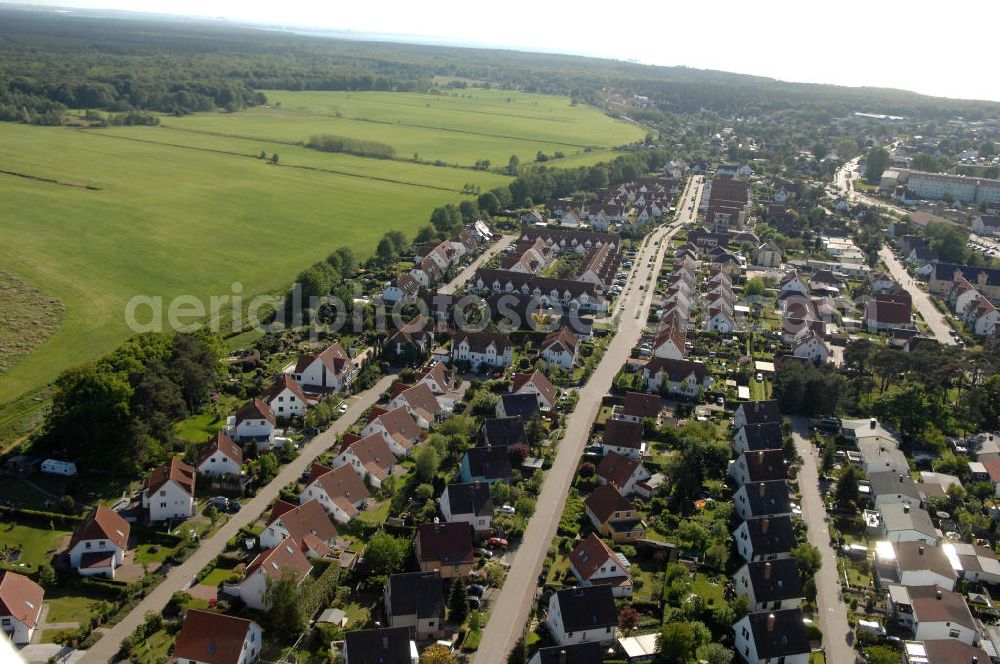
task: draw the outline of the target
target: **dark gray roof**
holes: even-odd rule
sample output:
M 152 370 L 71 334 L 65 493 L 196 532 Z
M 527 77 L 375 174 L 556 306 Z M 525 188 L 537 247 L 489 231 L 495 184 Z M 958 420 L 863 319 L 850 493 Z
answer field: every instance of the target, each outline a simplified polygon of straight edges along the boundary
M 644 431 L 644 425 L 640 422 L 611 419 L 606 422 L 602 442 L 605 445 L 624 447 L 635 449 L 641 448 Z
M 1000 269 L 993 268 L 977 267 L 939 262 L 934 264 L 934 277 L 938 280 L 952 281 L 956 270 L 960 271 L 965 278 L 974 286 L 978 283 L 978 274 L 984 273 L 987 279 L 986 282 L 989 285 L 996 285 L 1000 284 Z
M 556 596 L 562 618 L 563 628 L 567 633 L 609 627 L 618 627 L 618 617 L 613 596 L 612 589 L 609 585 L 597 585 L 599 586 L 579 587 L 557 591 Z
M 754 555 L 764 555 L 784 553 L 792 550 L 797 545 L 791 517 L 786 516 L 760 518 L 746 521 L 749 536 Z
M 750 483 L 744 485 L 752 516 L 758 517 L 777 514 L 786 514 L 791 511 L 788 487 L 785 481 L 771 481 Z
M 803 596 L 803 585 L 796 561 L 790 558 L 779 560 L 747 563 L 750 578 L 754 591 L 754 597 L 757 602 L 766 602 L 798 598 Z
M 809 653 L 811 649 L 805 630 L 802 612 L 799 608 L 779 611 L 753 613 L 748 616 L 757 654 L 759 659 L 776 658 L 805 653 Z M 768 629 L 769 620 L 773 616 L 772 629 Z
M 345 636 L 345 661 L 351 664 L 411 664 L 410 645 L 410 631 L 408 627 L 390 628 L 377 629 L 348 632 Z
M 513 473 L 506 445 L 500 446 L 471 448 L 465 452 L 468 459 L 468 465 L 471 477 L 483 477 L 489 479 L 504 479 L 512 477 Z
M 531 393 L 526 393 L 524 394 L 505 394 L 500 397 L 503 407 L 504 413 L 509 417 L 514 417 L 519 416 L 525 423 L 540 412 L 537 394 Z
M 910 498 L 915 502 L 920 503 L 920 494 L 915 482 L 910 474 L 888 471 L 870 473 L 868 477 L 871 488 L 872 495 L 877 496 L 898 494 L 903 497 Z
M 745 402 L 740 405 L 747 423 L 752 424 L 768 422 L 776 422 L 780 424 L 782 420 L 778 402 L 774 400 L 765 401 Z
M 748 449 L 753 451 L 771 449 L 780 449 L 782 446 L 782 439 L 781 424 L 777 422 L 766 422 L 768 423 L 748 424 L 741 428 L 747 441 Z
M 473 514 L 477 516 L 492 516 L 494 511 L 489 483 L 465 483 L 451 484 L 446 487 L 446 492 L 451 514 Z
M 444 617 L 444 608 L 445 604 L 442 589 L 442 579 L 437 571 L 394 574 L 389 577 L 386 596 L 390 613 L 394 616 L 416 615 L 419 619 L 435 617 Z
M 519 417 L 506 417 L 502 418 L 491 418 L 486 420 L 482 429 L 484 441 L 487 446 L 498 445 L 511 445 L 526 442 L 526 435 L 523 420 Z

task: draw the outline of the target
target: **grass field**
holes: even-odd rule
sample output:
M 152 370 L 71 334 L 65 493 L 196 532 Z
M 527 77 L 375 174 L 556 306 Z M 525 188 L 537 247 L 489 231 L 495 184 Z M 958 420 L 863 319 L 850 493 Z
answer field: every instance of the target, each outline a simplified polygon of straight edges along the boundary
M 585 106 L 572 106 L 567 98 L 489 90 L 470 90 L 447 96 L 401 93 L 268 92 L 273 106 L 236 113 L 210 113 L 177 118 L 165 115 L 162 126 L 81 130 L 0 123 L 0 183 L 0 266 L 24 286 L 65 308 L 47 338 L 30 348 L 19 331 L 17 360 L 6 371 L 0 367 L 0 405 L 48 383 L 64 369 L 106 353 L 132 333 L 125 324 L 125 304 L 136 295 L 162 296 L 164 322 L 171 297 L 188 294 L 207 304 L 212 296 L 228 296 L 238 281 L 244 297 L 286 288 L 299 271 L 345 244 L 367 256 L 387 229 L 397 229 L 411 235 L 426 223 L 434 206 L 461 200 L 466 183 L 486 190 L 510 180 L 502 175 L 475 170 L 317 152 L 290 143 L 307 141 L 312 133 L 327 133 L 378 140 L 393 145 L 400 157 L 470 165 L 481 158 L 503 165 L 514 152 L 527 164 L 538 151 L 568 155 L 553 164 L 579 165 L 614 156 L 605 149 L 641 138 L 643 131 Z M 24 416 L 40 402 L 23 401 L 0 422 L 5 437 L 25 431 Z M 256 159 L 261 151 L 280 154 L 278 167 Z M 10 326 L 0 319 L 0 341 Z M 30 310 L 17 317 L 20 327 Z
M 64 530 L 35 528 L 19 524 L 7 523 L 0 526 L 0 542 L 12 547 L 20 547 L 20 556 L 13 565 L 24 565 L 25 572 L 32 572 L 42 563 L 50 564 L 52 556 L 65 537 L 69 536 L 71 532 Z

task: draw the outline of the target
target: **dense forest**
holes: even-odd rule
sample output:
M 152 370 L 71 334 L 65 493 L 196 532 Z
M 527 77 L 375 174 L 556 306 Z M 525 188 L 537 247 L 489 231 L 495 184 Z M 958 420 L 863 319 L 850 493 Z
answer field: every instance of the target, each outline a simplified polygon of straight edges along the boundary
M 527 91 L 565 94 L 585 102 L 602 104 L 607 91 L 648 96 L 659 106 L 636 113 L 653 122 L 663 118 L 663 112 L 696 112 L 706 108 L 723 115 L 748 115 L 792 109 L 815 112 L 832 117 L 859 110 L 933 118 L 961 115 L 970 119 L 1000 116 L 1000 103 L 935 98 L 898 90 L 790 83 L 767 78 L 679 67 L 658 67 L 605 59 L 511 51 L 358 41 L 308 36 L 201 21 L 173 21 L 90 14 L 57 14 L 50 11 L 0 8 L 0 119 L 56 125 L 66 108 L 91 108 L 117 112 L 139 110 L 180 113 L 219 109 L 237 109 L 267 102 L 260 90 L 427 90 L 435 76 L 459 77 Z

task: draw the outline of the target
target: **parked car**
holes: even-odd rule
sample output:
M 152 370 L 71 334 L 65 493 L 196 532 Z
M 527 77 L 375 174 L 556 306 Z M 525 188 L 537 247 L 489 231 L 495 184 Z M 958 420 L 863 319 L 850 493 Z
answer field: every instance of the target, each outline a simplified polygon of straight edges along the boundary
M 346 413 L 348 409 L 348 405 L 345 403 L 341 403 L 338 409 L 341 414 L 342 414 Z
M 229 499 L 225 497 L 221 496 L 216 496 L 208 499 L 208 504 L 211 506 L 221 510 L 227 510 L 229 503 Z
M 469 584 L 466 588 L 467 593 L 470 595 L 474 595 L 480 597 L 484 594 L 487 588 L 483 585 L 479 584 Z
M 761 372 L 757 372 L 759 373 L 756 373 L 756 381 L 759 382 L 763 382 L 764 378 L 763 379 L 763 375 Z
M 499 512 L 502 514 L 512 515 L 516 514 L 516 509 L 512 506 L 508 504 L 504 504 L 499 508 Z
M 236 499 L 229 499 L 227 505 L 227 509 L 230 513 L 234 513 L 238 512 L 241 508 L 240 502 Z
M 491 537 L 486 540 L 486 545 L 491 548 L 505 548 L 508 546 L 508 542 L 506 539 L 498 537 Z
M 721 407 L 725 406 L 725 401 L 723 397 L 719 396 L 716 400 L 716 404 Z
M 472 595 L 468 595 L 466 599 L 470 609 L 477 610 L 481 607 L 481 602 L 480 598 Z
M 482 548 L 478 548 L 473 551 L 477 555 L 490 560 L 493 556 L 493 552 L 488 549 Z

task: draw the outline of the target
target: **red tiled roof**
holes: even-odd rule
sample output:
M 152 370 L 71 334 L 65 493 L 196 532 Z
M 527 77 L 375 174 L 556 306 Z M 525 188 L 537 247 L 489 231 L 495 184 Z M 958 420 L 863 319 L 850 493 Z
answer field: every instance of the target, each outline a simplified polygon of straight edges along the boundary
M 269 403 L 277 397 L 280 393 L 286 389 L 290 390 L 302 403 L 307 403 L 307 397 L 298 384 L 292 379 L 290 374 L 279 374 L 272 386 L 261 396 L 262 400 Z
M 302 581 L 311 571 L 311 566 L 308 560 L 301 551 L 300 544 L 291 537 L 284 540 L 277 546 L 262 552 L 254 559 L 246 569 L 245 578 L 249 579 L 258 569 L 263 569 L 266 575 L 275 579 L 279 578 L 284 570 L 290 570 L 295 573 L 298 582 Z
M 103 505 L 99 504 L 75 530 L 69 545 L 70 550 L 80 541 L 103 539 L 110 540 L 123 550 L 127 548 L 127 544 L 131 526 L 118 514 Z
M 349 465 L 345 465 L 320 475 L 316 480 L 331 500 L 336 501 L 337 498 L 345 498 L 349 503 L 354 504 L 371 496 L 359 475 Z
M 574 352 L 579 342 L 576 336 L 566 328 L 561 328 L 548 334 L 541 345 L 539 350 L 545 350 L 554 345 L 560 344 L 570 352 Z
M 39 614 L 44 596 L 44 589 L 27 577 L 7 570 L 0 575 L 0 616 L 11 616 L 24 624 L 30 629 L 34 627 Z
M 545 375 L 539 369 L 531 373 L 518 373 L 514 374 L 511 388 L 511 393 L 517 393 L 527 384 L 532 384 L 540 395 L 550 406 L 554 404 L 557 398 L 558 390 Z
M 183 625 L 176 639 L 173 655 L 179 660 L 183 659 L 211 664 L 239 664 L 245 640 L 253 622 L 239 617 L 196 609 L 191 609 L 186 613 Z
M 266 420 L 273 425 L 276 423 L 276 418 L 269 405 L 258 397 L 255 397 L 241 406 L 236 413 L 236 422 L 238 425 L 241 421 L 262 419 Z
M 156 492 L 170 480 L 192 497 L 195 489 L 195 468 L 181 461 L 179 457 L 172 457 L 168 463 L 153 470 L 146 480 L 144 488 L 150 495 Z
M 612 486 L 621 491 L 636 470 L 640 466 L 639 462 L 615 452 L 611 451 L 602 459 L 596 470 L 597 475 L 606 480 Z
M 318 354 L 308 355 L 301 355 L 298 360 L 293 373 L 303 373 L 317 358 L 331 371 L 336 375 L 339 375 L 350 365 L 351 361 L 349 356 L 339 343 L 335 342 Z
M 330 550 L 327 543 L 333 541 L 337 535 L 337 530 L 318 500 L 312 499 L 301 505 L 295 506 L 279 500 L 272 512 L 272 516 L 267 525 L 270 526 L 277 521 L 289 532 L 289 536 L 300 544 L 300 547 L 314 548 L 319 546 L 321 550 L 315 551 L 321 555 L 327 555 Z M 292 509 L 285 509 L 284 506 L 290 506 Z
M 203 446 L 200 451 L 195 464 L 196 467 L 200 465 L 217 451 L 220 451 L 239 465 L 243 465 L 243 456 L 242 449 L 224 432 L 220 430 L 215 437 Z
M 614 563 L 620 566 L 620 562 L 612 551 L 596 533 L 592 533 L 580 542 L 570 555 L 570 562 L 583 579 L 589 579 L 596 571 L 610 559 Z
M 625 415 L 643 418 L 657 418 L 662 407 L 662 402 L 660 396 L 634 392 L 627 392 L 625 396 L 621 412 Z

